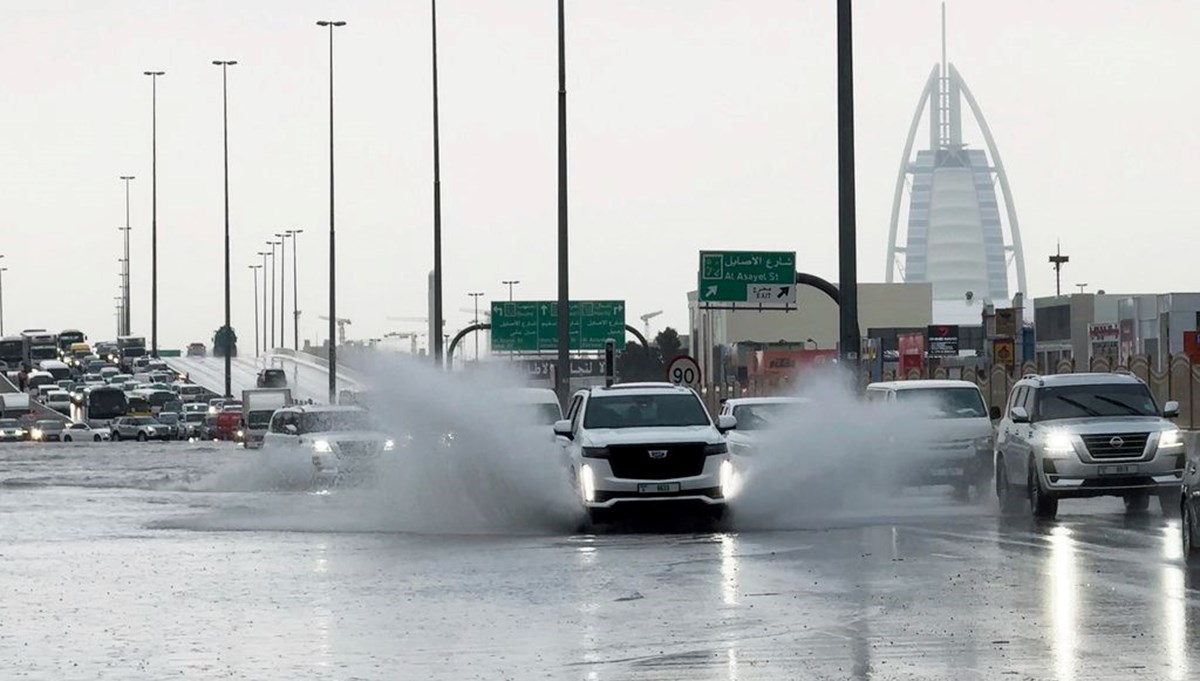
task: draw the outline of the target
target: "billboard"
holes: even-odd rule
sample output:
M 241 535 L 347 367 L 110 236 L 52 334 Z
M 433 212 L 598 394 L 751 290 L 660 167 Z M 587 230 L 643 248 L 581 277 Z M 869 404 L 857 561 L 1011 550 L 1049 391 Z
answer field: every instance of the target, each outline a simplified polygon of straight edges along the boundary
M 923 373 L 924 366 L 925 344 L 925 335 L 918 332 L 898 334 L 898 349 L 901 374 L 906 375 L 913 370 Z

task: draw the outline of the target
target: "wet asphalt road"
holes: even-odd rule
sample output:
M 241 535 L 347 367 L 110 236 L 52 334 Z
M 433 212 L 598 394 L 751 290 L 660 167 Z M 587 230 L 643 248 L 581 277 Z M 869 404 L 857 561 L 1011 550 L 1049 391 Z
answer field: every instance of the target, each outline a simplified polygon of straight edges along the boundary
M 531 530 L 525 534 L 441 535 L 391 530 L 368 506 L 354 501 L 355 489 L 324 494 L 266 489 L 241 467 L 250 454 L 225 445 L 127 443 L 102 446 L 0 445 L 0 668 L 9 679 L 1200 679 L 1200 570 L 1190 571 L 1180 558 L 1177 521 L 1157 513 L 1127 518 L 1118 499 L 1064 502 L 1057 523 L 1000 519 L 990 499 L 963 505 L 937 490 L 920 491 L 873 512 L 826 518 L 797 529 L 660 532 L 648 530 L 582 535 Z

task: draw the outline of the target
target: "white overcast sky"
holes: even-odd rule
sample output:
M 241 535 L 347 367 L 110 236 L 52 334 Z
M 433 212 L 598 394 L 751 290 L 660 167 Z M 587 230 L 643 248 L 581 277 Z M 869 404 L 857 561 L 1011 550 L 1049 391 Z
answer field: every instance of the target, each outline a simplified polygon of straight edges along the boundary
M 229 74 L 233 316 L 243 351 L 253 350 L 252 264 L 269 233 L 303 227 L 300 245 L 302 338 L 325 333 L 318 316 L 327 309 L 328 199 L 327 41 L 315 19 L 346 19 L 337 35 L 338 309 L 358 338 L 425 327 L 386 320 L 387 316 L 425 317 L 432 224 L 429 3 L 423 0 L 157 0 L 3 0 L 0 26 L 0 228 L 6 329 L 81 327 L 95 339 L 113 337 L 124 204 L 121 174 L 133 174 L 133 331 L 149 335 L 150 189 L 150 83 L 143 70 L 159 68 L 159 173 L 160 337 L 162 348 L 210 338 L 222 318 L 221 74 L 212 59 L 237 59 Z M 694 286 L 699 248 L 796 249 L 798 268 L 836 280 L 837 183 L 834 0 L 568 0 L 568 67 L 572 297 L 627 299 L 630 317 L 664 309 L 654 325 L 687 326 L 685 292 Z M 1191 162 L 1198 153 L 1196 64 L 1200 63 L 1200 3 L 1168 0 L 949 0 L 949 53 L 983 107 L 1009 173 L 1023 233 L 1032 296 L 1053 293 L 1053 274 L 1045 260 L 1059 238 L 1071 259 L 1064 280 L 1122 293 L 1197 289 L 1192 242 L 1197 215 Z M 446 311 L 452 331 L 471 319 L 469 290 L 503 299 L 502 279 L 520 279 L 517 298 L 551 298 L 556 292 L 556 21 L 554 0 L 440 0 L 439 6 Z M 939 0 L 861 0 L 854 5 L 859 280 L 882 281 L 892 189 L 912 108 L 939 50 Z

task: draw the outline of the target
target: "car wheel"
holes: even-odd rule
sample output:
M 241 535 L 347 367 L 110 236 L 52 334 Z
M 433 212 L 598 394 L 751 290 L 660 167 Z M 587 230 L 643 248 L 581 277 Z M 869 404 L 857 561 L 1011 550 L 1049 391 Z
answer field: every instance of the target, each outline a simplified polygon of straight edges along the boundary
M 997 496 L 1000 506 L 1001 512 L 1008 515 L 1020 513 L 1022 504 L 1022 500 L 1010 484 L 1006 465 L 1001 457 L 997 462 L 996 479 L 995 483 Z
M 1029 470 L 1028 483 L 1030 507 L 1033 515 L 1036 519 L 1050 520 L 1056 517 L 1058 505 L 1058 499 L 1046 493 L 1040 486 L 1040 480 L 1036 473 L 1033 462 L 1031 460 Z
M 1181 504 L 1181 491 L 1177 489 L 1159 491 L 1158 497 L 1161 510 L 1164 516 L 1169 517 L 1175 517 L 1179 512 Z
M 1195 562 L 1200 561 L 1200 547 L 1197 546 L 1194 540 L 1195 528 L 1195 521 L 1189 504 L 1182 503 L 1179 510 L 1181 519 L 1180 522 L 1183 553 L 1184 559 L 1189 562 Z
M 93 439 L 95 443 L 96 442 L 100 442 L 102 441 L 102 437 L 99 435 L 95 435 Z
M 1127 513 L 1142 513 L 1148 511 L 1150 498 L 1148 493 L 1144 492 L 1130 493 L 1124 497 L 1125 507 Z
M 140 442 L 144 442 L 147 440 L 147 436 L 145 432 L 139 432 L 137 436 L 137 440 Z
M 114 430 L 111 435 L 111 439 L 114 441 L 119 442 L 121 439 L 120 433 L 118 431 Z
M 68 443 L 71 442 L 72 442 L 72 437 L 70 436 L 64 436 L 63 441 Z

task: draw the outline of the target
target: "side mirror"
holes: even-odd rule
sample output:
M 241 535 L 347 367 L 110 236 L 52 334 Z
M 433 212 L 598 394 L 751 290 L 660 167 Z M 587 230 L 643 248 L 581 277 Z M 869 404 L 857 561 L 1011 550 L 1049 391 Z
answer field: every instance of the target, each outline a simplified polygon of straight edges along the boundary
M 1011 418 L 1014 423 L 1030 423 L 1030 417 L 1025 407 L 1021 406 L 1017 406 L 1012 409 L 1011 414 Z
M 1002 417 L 1002 412 L 999 406 L 992 406 L 989 412 L 989 416 L 992 421 L 999 421 Z
M 283 429 L 286 434 L 291 435 L 297 435 L 298 431 L 297 427 L 293 424 L 286 424 Z
M 716 426 L 719 432 L 724 433 L 731 430 L 736 429 L 737 423 L 736 417 L 729 415 L 721 415 L 717 417 Z
M 570 420 L 557 420 L 553 426 L 553 431 L 555 435 L 570 438 L 572 437 L 572 424 Z
M 1172 400 L 1166 402 L 1163 408 L 1163 416 L 1166 418 L 1175 418 L 1179 416 L 1180 406 L 1177 401 Z

